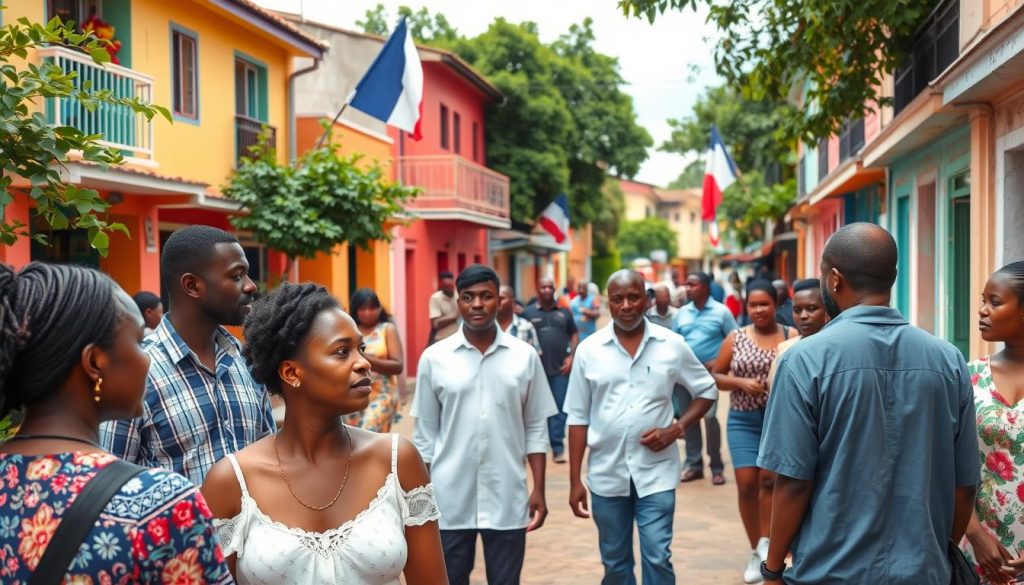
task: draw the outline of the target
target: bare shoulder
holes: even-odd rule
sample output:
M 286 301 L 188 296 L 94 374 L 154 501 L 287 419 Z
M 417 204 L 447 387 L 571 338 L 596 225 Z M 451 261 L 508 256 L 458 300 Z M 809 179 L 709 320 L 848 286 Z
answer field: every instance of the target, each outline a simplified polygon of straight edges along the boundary
M 414 445 L 408 439 L 400 438 L 398 446 L 398 475 L 402 489 L 407 492 L 430 482 L 430 476 L 420 454 Z
M 241 487 L 229 459 L 225 457 L 214 464 L 206 476 L 200 490 L 209 507 L 214 518 L 228 519 L 237 516 L 241 510 Z

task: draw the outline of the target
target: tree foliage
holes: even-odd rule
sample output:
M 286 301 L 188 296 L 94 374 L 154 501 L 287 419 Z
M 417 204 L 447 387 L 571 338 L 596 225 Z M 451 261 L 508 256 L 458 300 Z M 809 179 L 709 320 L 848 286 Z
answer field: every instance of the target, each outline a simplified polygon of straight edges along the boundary
M 765 222 L 778 220 L 783 217 L 796 201 L 796 189 L 795 178 L 781 183 L 767 184 L 760 172 L 754 171 L 744 175 L 735 183 L 723 192 L 722 202 L 719 207 L 719 218 L 725 220 L 726 226 L 741 247 L 763 238 Z
M 268 145 L 268 134 L 263 132 L 257 145 L 250 149 L 251 156 L 244 157 L 223 191 L 225 196 L 239 203 L 246 213 L 231 217 L 234 228 L 250 231 L 258 242 L 285 253 L 289 260 L 289 268 L 296 258 L 313 258 L 318 253 L 330 254 L 338 244 L 345 243 L 366 248 L 372 240 L 390 240 L 390 230 L 384 225 L 403 211 L 405 201 L 416 195 L 416 190 L 387 180 L 380 166 L 362 164 L 360 155 L 342 156 L 337 153 L 337 147 L 328 140 L 324 146 L 308 151 L 292 166 L 279 163 L 274 149 Z
M 705 161 L 698 157 L 687 165 L 677 178 L 668 185 L 668 189 L 674 189 L 697 188 L 702 187 L 705 173 Z
M 669 258 L 677 257 L 678 247 L 677 234 L 669 225 L 666 220 L 659 217 L 649 217 L 641 220 L 624 222 L 620 224 L 618 236 L 618 244 L 623 258 L 647 258 L 654 250 L 663 250 L 667 252 Z
M 806 85 L 805 104 L 800 110 L 789 112 L 781 129 L 786 135 L 813 142 L 835 133 L 850 113 L 862 112 L 872 102 L 889 103 L 880 96 L 882 74 L 898 66 L 904 53 L 899 49 L 916 30 L 934 7 L 934 0 L 740 0 L 619 0 L 619 5 L 627 16 L 644 17 L 653 22 L 662 12 L 706 5 L 709 9 L 708 22 L 717 29 L 718 42 L 715 52 L 716 71 L 731 85 L 741 87 L 755 100 L 784 101 L 793 87 Z
M 632 98 L 622 90 L 623 81 L 617 60 L 593 49 L 594 35 L 589 17 L 549 45 L 540 42 L 536 23 L 514 24 L 498 17 L 485 32 L 473 38 L 459 37 L 440 13 L 432 17 L 422 8 L 410 22 L 410 29 L 418 39 L 450 49 L 472 65 L 503 93 L 506 101 L 488 108 L 486 142 L 488 165 L 511 178 L 511 211 L 513 219 L 531 224 L 539 212 L 560 193 L 568 194 L 572 223 L 578 226 L 597 221 L 609 212 L 602 187 L 608 172 L 628 177 L 636 174 L 653 142 L 646 130 L 637 124 Z M 359 23 L 367 30 L 384 34 L 388 29 L 384 8 L 377 6 Z M 417 22 L 433 23 L 418 28 Z
M 392 20 L 396 22 L 403 17 L 407 19 L 407 25 L 414 38 L 423 42 L 434 44 L 455 41 L 459 36 L 457 30 L 451 25 L 443 14 L 439 13 L 432 16 L 425 6 L 416 12 L 407 6 L 400 6 L 397 11 L 397 16 Z M 367 10 L 363 20 L 357 20 L 355 24 L 366 32 L 384 36 L 388 35 L 391 29 L 392 19 L 384 5 L 379 2 L 375 7 Z
M 87 231 L 90 245 L 106 256 L 111 231 L 129 232 L 123 224 L 108 222 L 103 214 L 109 206 L 95 190 L 82 188 L 65 182 L 61 172 L 72 151 L 78 151 L 82 159 L 105 166 L 119 164 L 124 160 L 121 151 L 99 145 L 102 135 L 87 135 L 74 127 L 50 125 L 39 107 L 48 99 L 68 100 L 91 112 L 103 105 L 123 106 L 150 119 L 159 114 L 170 121 L 170 115 L 166 108 L 116 96 L 110 89 L 93 90 L 89 81 L 79 79 L 76 73 L 68 73 L 49 60 L 36 64 L 22 64 L 32 50 L 57 45 L 76 49 L 88 54 L 97 65 L 111 61 L 104 43 L 89 33 L 77 31 L 74 22 L 63 23 L 56 18 L 43 25 L 22 18 L 0 28 L 0 157 L 3 171 L 0 175 L 0 211 L 13 202 L 11 189 L 23 189 L 34 202 L 37 213 L 54 229 L 82 229 Z M 45 242 L 42 235 L 32 236 L 28 226 L 17 220 L 8 220 L 0 214 L 0 244 L 11 245 L 20 237 L 32 237 Z

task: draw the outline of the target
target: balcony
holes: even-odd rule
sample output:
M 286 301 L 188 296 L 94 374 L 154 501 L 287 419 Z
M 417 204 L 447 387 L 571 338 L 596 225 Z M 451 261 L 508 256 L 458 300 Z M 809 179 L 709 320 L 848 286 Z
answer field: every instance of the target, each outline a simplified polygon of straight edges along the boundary
M 235 124 L 236 132 L 236 164 L 240 161 L 243 156 L 248 156 L 250 148 L 258 143 L 259 136 L 264 127 L 269 132 L 268 141 L 268 145 L 276 145 L 276 128 L 268 125 L 259 120 L 240 115 L 236 115 L 236 120 Z
M 509 181 L 508 177 L 455 155 L 401 157 L 399 164 L 399 179 L 403 184 L 420 188 L 422 192 L 409 204 L 409 208 L 422 217 L 438 219 L 462 219 L 494 227 L 509 227 Z
M 944 0 L 936 7 L 916 33 L 906 44 L 906 54 L 903 64 L 894 71 L 894 114 L 898 115 L 913 99 L 927 88 L 929 83 L 947 68 L 959 56 L 960 48 L 959 30 L 960 4 L 959 0 Z
M 48 122 L 53 125 L 74 127 L 86 134 L 101 134 L 100 144 L 120 150 L 127 156 L 153 160 L 153 142 L 152 123 L 145 116 L 124 105 L 100 104 L 91 112 L 74 99 L 49 98 L 45 102 L 45 114 Z M 82 83 L 89 82 L 92 91 L 110 90 L 115 98 L 136 98 L 146 103 L 151 103 L 153 83 L 152 78 L 130 69 L 115 64 L 97 65 L 87 54 L 64 47 L 50 46 L 38 50 L 40 58 L 54 63 L 64 71 L 77 74 L 75 84 L 78 89 Z

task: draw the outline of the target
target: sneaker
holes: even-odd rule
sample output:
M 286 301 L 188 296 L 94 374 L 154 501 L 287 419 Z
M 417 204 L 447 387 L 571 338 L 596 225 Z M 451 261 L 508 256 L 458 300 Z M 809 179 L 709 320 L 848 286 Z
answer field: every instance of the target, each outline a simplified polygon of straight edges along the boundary
M 769 547 L 769 539 L 766 537 L 761 537 L 757 544 L 756 550 L 759 557 L 762 561 L 766 561 Z
M 564 453 L 558 452 L 560 453 L 554 453 L 553 456 L 553 462 L 559 464 L 564 464 L 566 461 L 566 457 L 565 459 Z
M 761 559 L 757 551 L 758 550 L 752 550 L 743 577 L 745 583 L 750 584 L 762 583 L 763 581 L 760 569 Z

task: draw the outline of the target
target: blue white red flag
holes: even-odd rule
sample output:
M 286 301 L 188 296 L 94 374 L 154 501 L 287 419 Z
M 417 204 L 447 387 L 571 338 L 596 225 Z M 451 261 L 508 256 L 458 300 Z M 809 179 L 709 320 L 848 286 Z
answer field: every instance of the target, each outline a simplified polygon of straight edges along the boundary
M 417 49 L 403 18 L 386 42 L 376 58 L 348 98 L 349 105 L 371 116 L 407 132 L 416 140 L 421 139 L 420 122 L 422 116 L 423 72 Z
M 709 223 L 708 232 L 710 242 L 716 248 L 719 244 L 719 237 L 717 215 L 717 209 L 722 200 L 722 193 L 737 180 L 737 172 L 735 164 L 729 154 L 718 132 L 717 127 L 712 125 L 709 147 L 706 157 L 706 167 L 703 185 L 702 204 L 702 220 Z
M 541 227 L 551 234 L 557 243 L 561 243 L 565 241 L 569 235 L 570 219 L 567 198 L 565 194 L 560 194 L 552 203 L 548 205 L 539 217 L 539 223 Z

